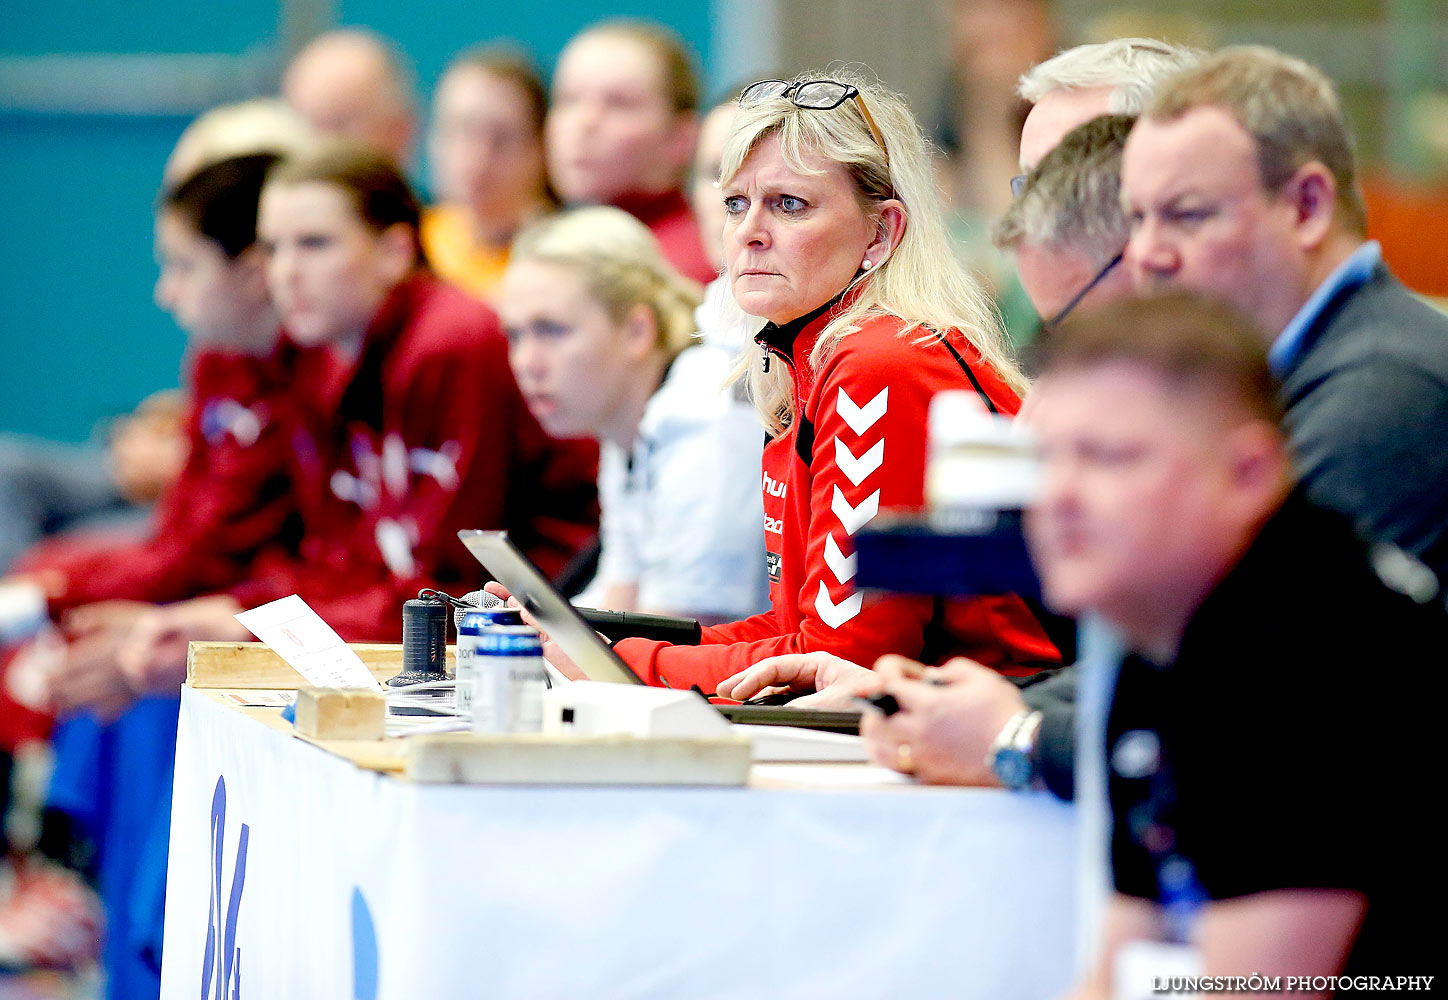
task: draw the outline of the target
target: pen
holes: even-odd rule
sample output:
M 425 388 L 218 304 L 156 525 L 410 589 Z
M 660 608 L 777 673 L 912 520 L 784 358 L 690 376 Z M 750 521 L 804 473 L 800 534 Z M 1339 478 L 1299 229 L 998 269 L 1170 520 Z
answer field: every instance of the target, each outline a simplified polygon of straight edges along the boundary
M 887 717 L 892 715 L 900 710 L 900 706 L 894 695 L 887 693 L 882 693 L 869 698 L 861 698 L 856 700 L 877 710 Z
M 887 692 L 883 692 L 868 698 L 856 698 L 855 700 L 863 706 L 872 707 L 888 717 L 900 711 L 901 707 L 894 695 Z M 928 670 L 922 677 L 922 682 L 932 686 L 946 686 L 949 682 Z

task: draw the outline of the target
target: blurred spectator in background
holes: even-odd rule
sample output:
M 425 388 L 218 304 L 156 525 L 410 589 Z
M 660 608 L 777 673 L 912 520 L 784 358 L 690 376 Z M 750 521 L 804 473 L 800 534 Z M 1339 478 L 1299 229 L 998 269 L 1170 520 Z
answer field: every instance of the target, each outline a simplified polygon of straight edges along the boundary
M 412 74 L 401 52 L 390 42 L 372 31 L 361 29 L 340 29 L 320 34 L 297 53 L 286 67 L 281 86 L 283 98 L 321 134 L 353 140 L 377 148 L 404 169 L 409 163 L 417 130 L 417 101 Z
M 1015 278 L 1011 261 L 993 248 L 988 238 L 989 224 L 1005 210 L 1011 198 L 1010 179 L 1015 175 L 1020 128 L 1027 108 L 1016 93 L 1016 81 L 1031 65 L 1051 55 L 1057 37 L 1048 0 L 947 0 L 943 5 L 949 22 L 949 70 L 936 113 L 935 140 L 946 156 L 940 163 L 940 184 L 952 209 L 951 234 L 966 266 L 985 280 L 988 292 L 996 299 L 1012 341 L 1021 346 L 1035 336 L 1034 316 Z
M 466 51 L 449 63 L 435 94 L 429 140 L 434 193 L 439 202 L 423 211 L 422 240 L 427 257 L 438 276 L 484 300 L 494 300 L 514 236 L 527 221 L 552 209 L 555 203 L 547 182 L 543 146 L 543 126 L 548 104 L 544 83 L 526 56 L 511 50 L 483 48 Z
M 1015 175 L 1021 127 L 1028 108 L 1017 91 L 1017 81 L 1030 67 L 1048 58 L 1056 45 L 1056 32 L 1049 3 L 1044 0 L 952 0 L 947 4 L 950 21 L 950 74 L 936 129 L 936 140 L 947 156 L 944 187 L 955 209 L 967 220 L 997 219 L 1010 202 L 1010 178 Z
M 294 370 L 291 409 L 297 412 L 292 470 L 302 535 L 267 547 L 228 592 L 148 611 L 134 624 L 119 659 L 138 690 L 172 689 L 184 675 L 186 642 L 198 638 L 236 639 L 248 635 L 231 614 L 297 592 L 346 639 L 396 641 L 401 629 L 400 604 L 423 586 L 467 587 L 482 571 L 455 536 L 458 528 L 505 528 L 544 572 L 556 572 L 595 530 L 595 448 L 551 440 L 530 415 L 507 366 L 505 341 L 492 310 L 429 273 L 418 239 L 420 208 L 397 168 L 379 152 L 357 144 L 340 144 L 286 162 L 271 172 L 261 200 L 257 233 L 269 254 L 268 283 L 288 335 L 302 349 Z
M 696 144 L 698 89 L 691 53 L 672 31 L 650 22 L 606 21 L 574 37 L 562 51 L 555 69 L 545 135 L 550 179 L 563 202 L 569 205 L 607 204 L 624 209 L 648 226 L 674 268 L 696 281 L 708 282 L 718 274 L 700 240 L 697 224 L 683 191 Z
M 105 959 L 110 996 L 141 997 L 157 993 L 164 858 L 159 881 L 146 845 L 166 823 L 177 708 L 174 694 L 142 700 L 113 723 L 109 720 L 136 696 L 115 665 L 119 645 L 144 602 L 190 597 L 236 580 L 256 549 L 280 535 L 292 505 L 287 472 L 291 441 L 283 428 L 289 353 L 280 344 L 280 322 L 266 287 L 263 256 L 255 241 L 258 198 L 267 172 L 283 153 L 306 141 L 303 133 L 285 128 L 271 133 L 276 108 L 254 103 L 217 109 L 189 126 L 169 161 L 156 219 L 156 247 L 161 269 L 154 297 L 188 334 L 190 410 L 185 421 L 190 445 L 186 466 L 162 499 L 152 535 L 137 544 L 52 547 L 26 555 L 23 568 L 48 591 L 49 612 L 62 620 L 64 633 L 44 636 L 9 664 L 8 686 L 38 705 L 55 709 L 92 708 L 103 718 L 75 714 L 62 720 L 55 736 L 55 768 L 40 848 L 48 856 L 79 865 L 93 878 L 107 909 Z M 80 956 L 62 946 L 85 911 L 53 886 L 63 880 L 57 871 L 28 859 L 7 910 L 16 915 L 14 942 L 32 955 L 65 965 Z M 26 716 L 6 705 L 3 728 L 8 749 L 19 749 L 13 726 Z M 268 151 L 231 156 L 249 144 Z
M 457 528 L 481 525 L 507 528 L 546 570 L 560 567 L 594 528 L 594 448 L 552 442 L 531 418 L 507 368 L 505 342 L 490 309 L 428 275 L 418 240 L 419 206 L 396 167 L 379 151 L 353 143 L 292 157 L 268 173 L 254 224 L 265 253 L 266 288 L 295 348 L 281 433 L 298 531 L 272 531 L 260 553 L 218 593 L 152 609 L 131 605 L 105 622 L 118 641 L 90 656 L 73 644 L 45 680 L 53 702 L 109 715 L 132 705 L 117 725 L 60 750 L 52 802 L 98 832 L 102 851 L 101 891 L 111 916 L 108 990 L 117 998 L 155 995 L 159 957 L 176 688 L 184 675 L 188 639 L 243 637 L 235 611 L 298 592 L 348 639 L 398 638 L 402 600 L 426 585 L 464 586 L 481 573 L 456 539 Z M 204 299 L 215 310 L 235 305 L 232 297 Z M 209 555 L 201 538 L 193 557 Z
M 292 507 L 286 470 L 289 445 L 277 428 L 284 423 L 290 353 L 281 347 L 280 323 L 266 289 L 263 254 L 255 244 L 255 206 L 266 172 L 280 159 L 275 152 L 228 158 L 208 165 L 162 193 L 156 239 L 161 268 L 155 298 L 188 333 L 189 383 L 195 404 L 187 418 L 190 457 L 177 481 L 163 499 L 154 531 L 139 545 L 37 552 L 25 560 L 46 578 L 52 614 L 111 599 L 160 602 L 182 599 L 234 581 L 257 548 L 277 537 Z M 97 625 L 111 616 L 92 606 L 82 617 Z
M 1159 90 L 1127 142 L 1123 165 L 1123 195 L 1133 230 L 1126 259 L 1139 288 L 1182 287 L 1218 297 L 1242 310 L 1272 338 L 1269 359 L 1284 386 L 1285 424 L 1303 483 L 1313 500 L 1350 516 L 1367 536 L 1404 547 L 1443 577 L 1448 571 L 1448 325 L 1448 318 L 1408 293 L 1383 264 L 1377 243 L 1364 242 L 1365 216 L 1352 142 L 1332 83 L 1303 61 L 1259 46 L 1221 49 Z
M 0 434 L 0 573 L 12 568 L 17 558 L 43 538 L 60 533 L 100 534 L 110 538 L 128 538 L 143 533 L 153 504 L 174 479 L 187 458 L 184 419 L 185 401 L 177 391 L 165 390 L 146 398 L 134 412 L 117 418 L 105 434 L 106 444 L 68 444 L 13 434 Z
M 166 492 L 188 459 L 188 414 L 194 411 L 194 401 L 172 389 L 150 395 L 132 414 L 116 419 L 108 430 L 106 445 L 73 445 L 0 434 L 0 575 L 9 570 L 19 556 L 44 537 L 63 532 L 101 533 L 100 538 L 82 538 L 83 546 L 145 534 L 152 504 Z M 278 100 L 252 100 L 211 110 L 187 127 L 167 161 L 162 180 L 168 187 L 186 179 L 208 163 L 258 149 L 296 149 L 311 137 L 306 123 Z
M 724 385 L 736 352 L 707 343 L 690 346 L 700 289 L 663 261 L 656 242 L 642 224 L 621 210 L 601 206 L 572 210 L 524 231 L 505 278 L 500 310 L 510 342 L 510 358 L 522 392 L 545 429 L 558 436 L 589 436 L 600 440 L 601 556 L 594 584 L 578 598 L 578 604 L 694 617 L 709 623 L 740 618 L 768 608 L 762 505 L 758 477 L 763 434 L 750 404 Z
M 723 230 L 727 214 L 719 187 L 720 169 L 724 147 L 730 131 L 742 85 L 727 91 L 722 99 L 704 115 L 701 121 L 693 161 L 693 170 L 689 195 L 692 208 L 697 220 L 705 255 L 716 271 L 722 272 L 724 265 Z
M 163 190 L 179 185 L 207 165 L 225 159 L 268 151 L 284 154 L 303 150 L 318 141 L 318 135 L 307 120 L 283 100 L 272 98 L 260 98 L 215 107 L 200 115 L 188 125 L 168 157 L 163 170 Z
M 88 716 L 66 718 L 55 737 L 56 765 L 47 805 L 68 818 L 67 835 L 93 847 L 94 877 L 107 911 L 105 963 L 110 997 L 154 996 L 158 985 L 164 865 L 146 846 L 165 829 L 170 795 L 169 758 L 174 743 L 177 704 L 172 692 L 131 704 L 136 690 L 113 665 L 140 601 L 164 601 L 193 596 L 234 580 L 256 550 L 279 536 L 293 507 L 287 470 L 290 440 L 280 431 L 289 354 L 279 345 L 279 322 L 266 291 L 263 260 L 254 243 L 257 195 L 275 154 L 229 158 L 207 166 L 164 194 L 156 237 L 162 269 L 155 296 L 192 338 L 189 380 L 196 403 L 190 418 L 191 458 L 162 502 L 155 532 L 142 543 L 122 549 L 67 553 L 38 563 L 46 574 L 54 574 L 51 613 L 77 608 L 63 619 L 67 648 L 49 667 L 48 700 L 56 709 L 93 708 L 104 723 L 125 706 L 125 714 L 107 726 Z

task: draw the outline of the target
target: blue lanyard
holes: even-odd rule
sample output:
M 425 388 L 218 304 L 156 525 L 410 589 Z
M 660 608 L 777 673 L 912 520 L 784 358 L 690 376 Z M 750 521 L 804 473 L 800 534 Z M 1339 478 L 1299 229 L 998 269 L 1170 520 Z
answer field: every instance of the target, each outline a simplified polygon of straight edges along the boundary
M 1176 803 L 1173 771 L 1164 743 L 1159 743 L 1159 761 L 1157 769 L 1149 778 L 1149 796 L 1140 826 L 1133 821 L 1131 833 L 1134 839 L 1149 851 L 1156 871 L 1158 887 L 1158 902 L 1162 909 L 1166 941 L 1178 944 L 1191 944 L 1197 915 L 1208 900 L 1193 862 L 1179 851 L 1177 829 L 1163 818 Z

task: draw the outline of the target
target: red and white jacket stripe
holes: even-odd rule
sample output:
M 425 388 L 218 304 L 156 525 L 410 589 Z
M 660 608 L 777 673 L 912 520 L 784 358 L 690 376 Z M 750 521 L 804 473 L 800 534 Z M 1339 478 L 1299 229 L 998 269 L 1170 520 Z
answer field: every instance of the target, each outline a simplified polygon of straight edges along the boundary
M 840 307 L 838 301 L 784 326 L 768 325 L 757 339 L 776 363 L 787 363 L 792 374 L 797 417 L 787 431 L 764 447 L 762 484 L 772 610 L 742 621 L 704 629 L 701 646 L 685 647 L 638 639 L 623 640 L 614 647 L 647 683 L 714 690 L 720 680 L 769 656 L 823 650 L 868 666 L 883 654 L 896 653 L 937 662 L 961 654 L 1008 673 L 1059 663 L 1059 654 L 1023 601 L 1013 595 L 942 602 L 925 596 L 866 596 L 855 589 L 855 534 L 882 510 L 917 510 L 923 506 L 929 400 L 937 392 L 949 389 L 975 390 L 997 411 L 1014 415 L 1020 399 L 959 333 L 936 334 L 920 328 L 905 333 L 908 323 L 893 315 L 868 316 L 856 331 L 843 337 L 816 371 L 808 360 L 820 333 Z

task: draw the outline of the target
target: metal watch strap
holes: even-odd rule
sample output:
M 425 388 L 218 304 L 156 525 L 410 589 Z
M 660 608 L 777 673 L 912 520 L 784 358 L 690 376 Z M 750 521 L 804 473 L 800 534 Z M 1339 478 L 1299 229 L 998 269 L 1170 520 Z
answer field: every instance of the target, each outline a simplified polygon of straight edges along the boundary
M 1016 713 L 1010 718 L 992 743 L 986 757 L 986 765 L 1005 787 L 1016 789 L 1026 788 L 1036 780 L 1035 753 L 1035 738 L 1042 720 L 1042 713 L 1028 708 Z

